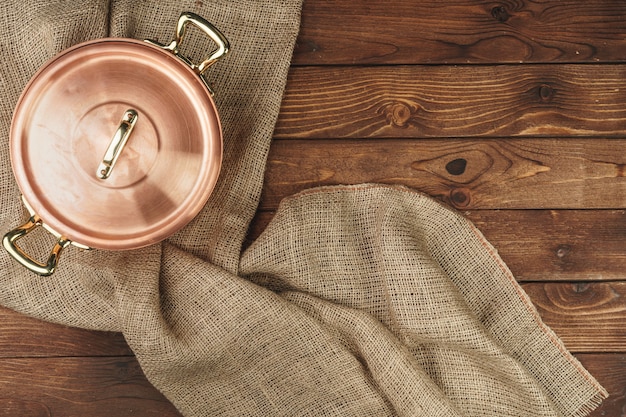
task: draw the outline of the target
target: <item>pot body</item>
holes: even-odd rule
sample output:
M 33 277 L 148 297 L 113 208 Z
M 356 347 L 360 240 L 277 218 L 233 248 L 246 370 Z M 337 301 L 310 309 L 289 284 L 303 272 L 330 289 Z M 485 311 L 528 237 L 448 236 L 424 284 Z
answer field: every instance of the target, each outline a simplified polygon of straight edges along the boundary
M 70 243 L 83 247 L 116 250 L 139 248 L 161 241 L 182 228 L 203 208 L 217 181 L 222 159 L 222 137 L 220 121 L 211 92 L 202 75 L 204 70 L 228 51 L 228 44 L 222 34 L 205 20 L 191 13 L 183 13 L 179 20 L 174 41 L 166 46 L 144 41 L 110 38 L 86 42 L 66 50 L 45 64 L 29 82 L 17 104 L 10 131 L 10 153 L 13 172 L 31 216 L 27 223 L 6 234 L 2 242 L 11 255 L 34 272 L 44 275 L 52 273 L 62 249 Z M 196 24 L 218 44 L 218 50 L 199 65 L 194 65 L 177 52 L 188 22 Z M 15 244 L 17 240 L 39 225 L 43 225 L 59 239 L 46 264 L 34 261 Z

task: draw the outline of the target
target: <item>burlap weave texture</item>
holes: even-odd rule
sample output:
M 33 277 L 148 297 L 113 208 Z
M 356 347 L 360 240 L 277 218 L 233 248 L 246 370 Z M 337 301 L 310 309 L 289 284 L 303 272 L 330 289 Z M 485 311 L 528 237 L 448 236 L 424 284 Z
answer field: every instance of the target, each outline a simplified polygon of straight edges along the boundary
M 224 130 L 224 148 L 223 167 L 215 190 L 202 212 L 185 228 L 170 238 L 169 243 L 236 274 L 241 247 L 249 223 L 254 214 L 261 190 L 264 169 L 273 129 L 280 104 L 299 23 L 300 1 L 144 1 L 140 2 L 91 0 L 73 2 L 33 0 L 17 2 L 4 2 L 0 7 L 3 30 L 2 44 L 7 59 L 0 73 L 2 148 L 1 163 L 2 210 L 0 223 L 5 231 L 22 223 L 26 216 L 9 162 L 9 127 L 15 103 L 26 83 L 46 60 L 72 45 L 86 40 L 111 36 L 158 40 L 165 43 L 171 41 L 180 11 L 194 11 L 215 24 L 229 38 L 233 52 L 209 70 L 207 77 L 216 90 L 215 100 Z M 8 277 L 4 304 L 51 320 L 78 326 L 120 330 L 116 308 L 108 299 L 116 284 L 115 279 L 101 279 L 118 274 L 129 277 L 128 268 L 143 268 L 161 264 L 161 246 L 117 253 L 101 251 L 83 252 L 71 249 L 64 252 L 59 270 L 51 281 L 37 280 L 2 254 L 3 270 Z M 182 52 L 193 58 L 203 57 L 214 46 L 192 29 Z M 46 253 L 51 247 L 43 238 L 34 253 Z M 85 317 L 82 313 L 89 307 L 100 314 Z M 23 291 L 30 294 L 25 300 L 15 294 Z M 58 304 L 42 309 L 42 303 Z
M 541 320 L 496 253 L 475 228 L 456 213 L 425 196 L 403 188 L 371 185 L 310 190 L 284 202 L 266 232 L 242 255 L 241 246 L 259 199 L 265 163 L 299 25 L 300 0 L 180 1 L 25 0 L 0 4 L 1 46 L 6 60 L 0 71 L 0 226 L 7 231 L 26 218 L 10 167 L 8 134 L 12 112 L 25 83 L 46 60 L 79 41 L 109 36 L 171 40 L 176 19 L 182 10 L 194 11 L 215 24 L 231 41 L 233 53 L 209 71 L 225 135 L 224 164 L 217 187 L 203 211 L 185 228 L 161 244 L 139 250 L 119 252 L 66 250 L 56 274 L 46 280 L 30 274 L 1 251 L 0 303 L 29 315 L 72 326 L 122 332 L 151 382 L 186 416 L 387 416 L 583 416 L 607 395 Z M 202 56 L 203 40 L 192 38 L 186 49 L 191 56 Z M 42 239 L 33 248 L 44 253 L 50 243 Z
M 242 255 L 241 273 L 258 284 L 276 291 L 334 329 L 339 340 L 366 364 L 378 386 L 390 388 L 394 410 L 400 415 L 529 416 L 586 415 L 607 394 L 566 350 L 558 338 L 541 320 L 534 307 L 495 250 L 475 227 L 458 213 L 427 196 L 403 187 L 364 184 L 313 189 L 285 200 L 263 235 Z M 391 334 L 381 335 L 375 323 L 382 323 Z M 415 392 L 431 394 L 425 399 L 415 396 Z M 390 348 L 390 339 L 395 339 L 399 349 Z M 431 405 L 432 397 L 437 397 L 443 404 Z M 405 366 L 414 368 L 412 373 L 406 372 Z M 364 312 L 376 318 L 374 323 Z

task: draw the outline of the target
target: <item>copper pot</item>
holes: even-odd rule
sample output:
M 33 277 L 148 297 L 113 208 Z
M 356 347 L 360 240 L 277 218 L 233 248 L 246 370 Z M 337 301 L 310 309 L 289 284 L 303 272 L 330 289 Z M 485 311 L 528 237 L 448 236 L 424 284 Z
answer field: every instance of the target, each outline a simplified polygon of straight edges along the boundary
M 7 233 L 2 241 L 5 249 L 25 267 L 40 275 L 53 274 L 62 250 L 70 244 L 83 248 L 118 250 L 139 248 L 161 241 L 179 230 L 198 214 L 208 199 L 217 181 L 222 159 L 222 135 L 220 122 L 210 88 L 203 75 L 204 71 L 230 50 L 228 41 L 214 26 L 196 14 L 186 12 L 180 15 L 173 41 L 168 45 L 131 39 L 109 38 L 84 42 L 61 53 L 46 63 L 28 83 L 17 104 L 10 131 L 10 151 L 12 167 L 24 203 L 32 215 L 26 223 Z M 180 54 L 179 49 L 189 23 L 194 24 L 218 46 L 204 61 L 196 65 Z M 17 245 L 16 241 L 41 225 L 57 238 L 48 260 L 40 263 Z

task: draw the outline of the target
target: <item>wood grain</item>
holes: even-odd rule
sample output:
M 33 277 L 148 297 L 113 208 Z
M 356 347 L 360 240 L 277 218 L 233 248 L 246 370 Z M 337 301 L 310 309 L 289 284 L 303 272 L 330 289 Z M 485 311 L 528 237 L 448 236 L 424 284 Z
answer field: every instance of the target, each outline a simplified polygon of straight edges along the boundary
M 504 210 L 500 211 L 478 210 L 465 213 L 467 216 L 496 248 L 511 270 L 520 281 L 583 281 L 602 280 L 609 281 L 624 280 L 626 276 L 626 211 L 622 210 Z
M 548 325 L 563 339 L 569 349 L 575 352 L 626 352 L 626 281 L 608 281 L 606 282 L 532 282 L 524 283 L 523 287 Z M 23 315 L 1 308 L 3 319 L 0 323 L 0 332 L 3 336 L 2 347 L 1 360 L 22 359 L 32 358 L 34 363 L 36 358 L 45 357 L 51 358 L 62 354 L 74 357 L 105 355 L 117 356 L 133 354 L 124 344 L 120 334 L 89 331 L 77 329 L 61 328 L 57 325 L 43 322 L 24 324 Z M 20 337 L 16 337 L 11 331 L 19 326 L 22 330 Z M 77 338 L 71 338 L 72 332 Z
M 46 359 L 42 358 L 28 360 L 6 359 L 0 360 L 0 416 L 59 417 L 79 416 L 102 417 L 109 416 L 124 417 L 128 416 L 141 417 L 179 417 L 180 415 L 171 404 L 146 381 L 137 363 L 131 358 L 118 359 L 114 358 L 68 358 Z M 626 354 L 576 354 L 579 360 L 599 381 L 609 391 L 610 397 L 589 417 L 612 416 L 621 416 L 626 398 Z
M 110 332 L 100 332 L 70 327 L 49 323 L 17 313 L 4 307 L 0 307 L 0 358 L 51 357 L 82 356 L 132 356 L 132 352 L 121 334 Z
M 502 65 L 498 66 L 412 66 L 378 67 L 315 67 L 293 68 L 290 74 L 274 136 L 282 139 L 303 138 L 388 138 L 399 137 L 426 138 L 431 137 L 562 136 L 622 136 L 626 134 L 626 66 L 614 65 Z
M 28 416 L 55 417 L 71 416 L 162 417 L 179 417 L 177 410 L 147 381 L 135 358 L 68 358 L 0 359 L 0 417 Z
M 563 341 L 567 348 L 574 352 L 626 352 L 626 282 L 598 282 L 593 283 L 530 283 L 522 286 L 537 308 L 542 318 Z
M 582 364 L 609 392 L 609 397 L 588 417 L 622 417 L 626 416 L 626 355 L 622 354 L 577 354 L 577 358 Z
M 298 65 L 367 64 L 482 63 L 591 62 L 616 62 L 626 60 L 626 3 L 619 1 L 533 1 L 529 0 L 473 1 L 445 1 L 429 0 L 414 2 L 395 0 L 376 2 L 365 0 L 342 1 L 338 0 L 306 0 L 304 4 L 301 33 L 298 39 L 294 61 Z
M 363 183 L 368 182 L 402 184 L 436 197 L 459 209 L 517 209 L 558 208 L 571 209 L 626 208 L 626 140 L 539 139 L 429 140 L 331 140 L 275 141 L 270 150 L 261 204 L 263 210 L 273 210 L 284 197 L 314 186 Z M 463 161 L 463 168 L 453 165 Z
M 464 212 L 496 247 L 545 320 L 611 395 L 590 417 L 626 415 L 626 119 L 626 2 L 558 0 L 436 1 L 305 0 L 302 25 L 268 163 L 260 212 L 251 225 L 249 243 L 266 227 L 282 198 L 312 186 L 372 182 L 403 184 L 428 193 Z M 0 307 L 0 416 L 180 416 L 173 406 L 149 384 L 121 334 L 83 330 L 45 323 Z
M 496 248 L 499 254 L 520 282 L 539 281 L 608 281 L 623 280 L 626 275 L 624 268 L 626 264 L 626 210 L 474 210 L 463 212 Z M 256 240 L 273 217 L 274 211 L 260 211 L 252 223 L 246 243 L 246 247 Z

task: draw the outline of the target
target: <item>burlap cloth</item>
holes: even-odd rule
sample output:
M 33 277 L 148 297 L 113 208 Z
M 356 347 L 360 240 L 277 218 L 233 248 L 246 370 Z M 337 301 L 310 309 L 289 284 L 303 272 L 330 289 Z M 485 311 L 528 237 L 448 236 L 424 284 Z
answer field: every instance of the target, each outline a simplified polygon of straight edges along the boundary
M 122 332 L 151 382 L 186 416 L 292 416 L 301 415 L 382 416 L 586 416 L 607 394 L 565 349 L 560 341 L 544 323 L 493 248 L 472 225 L 460 215 L 428 197 L 404 188 L 372 185 L 311 190 L 284 201 L 265 233 L 242 254 L 241 246 L 259 199 L 265 162 L 299 24 L 300 0 L 107 1 L 89 0 L 64 1 L 30 0 L 3 2 L 0 6 L 0 40 L 4 61 L 0 71 L 0 145 L 1 229 L 7 231 L 26 219 L 9 163 L 8 131 L 13 108 L 22 89 L 37 68 L 56 53 L 82 40 L 110 36 L 171 40 L 176 19 L 182 10 L 195 11 L 214 23 L 229 37 L 234 52 L 210 70 L 225 133 L 225 159 L 220 181 L 207 206 L 190 225 L 165 242 L 141 250 L 121 252 L 66 250 L 56 273 L 47 279 L 27 272 L 1 250 L 0 304 L 26 314 L 66 325 Z M 203 46 L 201 41 L 190 43 L 189 54 L 198 53 Z M 34 250 L 49 250 L 47 243 L 30 243 Z

